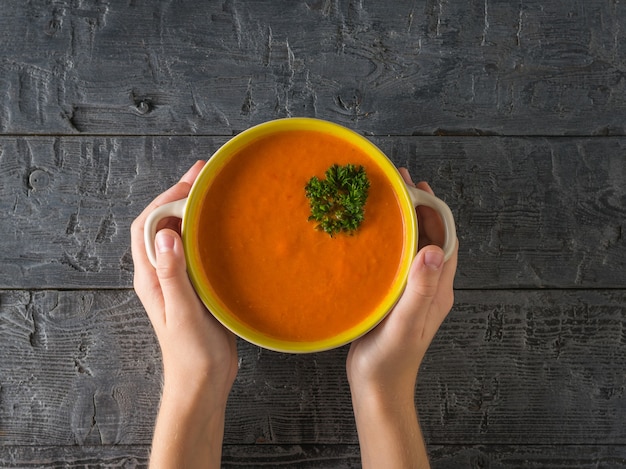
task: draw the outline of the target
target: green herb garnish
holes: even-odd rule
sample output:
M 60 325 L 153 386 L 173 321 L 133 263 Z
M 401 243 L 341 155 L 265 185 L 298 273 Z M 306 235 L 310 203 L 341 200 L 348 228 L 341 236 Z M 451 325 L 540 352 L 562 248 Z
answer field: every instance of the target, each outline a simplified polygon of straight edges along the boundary
M 311 209 L 309 220 L 317 222 L 316 228 L 322 230 L 332 236 L 341 232 L 352 234 L 360 225 L 364 218 L 364 207 L 368 194 L 370 183 L 363 166 L 357 166 L 350 164 L 343 166 L 334 163 L 325 173 L 326 179 L 321 180 L 315 176 L 310 179 L 305 187 L 306 196 L 309 200 Z

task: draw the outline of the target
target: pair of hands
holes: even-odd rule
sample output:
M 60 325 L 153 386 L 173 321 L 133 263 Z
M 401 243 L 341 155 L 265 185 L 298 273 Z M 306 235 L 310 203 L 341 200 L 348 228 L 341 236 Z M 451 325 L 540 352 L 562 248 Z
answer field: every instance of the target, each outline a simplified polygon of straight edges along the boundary
M 135 266 L 134 287 L 148 314 L 162 350 L 165 379 L 190 384 L 210 377 L 212 391 L 220 398 L 226 398 L 237 373 L 238 361 L 235 339 L 206 309 L 197 296 L 187 276 L 182 244 L 179 234 L 181 221 L 172 221 L 157 233 L 156 244 L 158 268 L 154 269 L 146 256 L 143 229 L 146 218 L 156 207 L 186 197 L 205 162 L 199 161 L 175 185 L 155 199 L 133 223 L 131 228 L 133 261 Z M 352 386 L 376 383 L 387 383 L 393 386 L 409 386 L 412 395 L 417 372 L 428 347 L 453 304 L 453 284 L 457 260 L 456 252 L 444 265 L 442 249 L 435 245 L 443 242 L 443 228 L 437 214 L 427 207 L 419 207 L 420 248 L 411 267 L 406 289 L 396 306 L 381 324 L 368 334 L 352 343 L 347 360 L 347 372 Z M 407 170 L 401 168 L 400 173 L 408 184 L 414 185 Z M 417 187 L 433 194 L 427 183 L 419 183 Z
M 147 312 L 161 347 L 164 370 L 164 395 L 190 400 L 203 394 L 202 404 L 209 407 L 208 411 L 225 408 L 227 398 L 238 371 L 238 361 L 235 337 L 210 314 L 198 298 L 187 276 L 182 243 L 180 236 L 180 221 L 168 220 L 158 231 L 156 239 L 157 269 L 153 268 L 146 255 L 143 232 L 146 217 L 158 206 L 186 197 L 205 162 L 197 162 L 175 185 L 155 199 L 132 224 L 131 230 L 133 262 L 135 266 L 134 287 Z M 443 228 L 437 214 L 429 207 L 419 207 L 417 211 L 420 230 L 420 248 L 412 264 L 405 291 L 394 308 L 376 328 L 350 345 L 346 368 L 354 402 L 360 402 L 378 394 L 381 400 L 389 398 L 412 403 L 416 378 L 422 360 L 438 329 L 452 307 L 453 299 L 453 283 L 457 261 L 457 252 L 444 264 L 443 251 L 438 247 L 443 241 Z M 400 173 L 408 184 L 414 185 L 407 170 L 401 168 Z M 424 182 L 416 186 L 432 194 L 430 187 Z

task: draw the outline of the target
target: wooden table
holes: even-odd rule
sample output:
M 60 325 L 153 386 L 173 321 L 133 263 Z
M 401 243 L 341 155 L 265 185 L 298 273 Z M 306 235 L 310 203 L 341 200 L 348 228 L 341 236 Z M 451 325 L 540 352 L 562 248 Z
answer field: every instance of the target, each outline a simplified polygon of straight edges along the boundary
M 0 13 L 0 258 L 0 467 L 145 467 L 160 393 L 161 355 L 147 317 L 133 291 L 129 224 L 151 199 L 173 183 L 196 159 L 205 159 L 234 134 L 262 121 L 289 116 L 313 116 L 337 122 L 368 136 L 399 165 L 407 166 L 416 179 L 426 179 L 451 207 L 459 225 L 460 255 L 455 306 L 426 357 L 417 388 L 417 401 L 434 468 L 626 467 L 626 113 L 626 5 L 616 0 L 540 1 L 354 1 L 350 0 L 260 1 L 4 1 Z M 344 366 L 347 349 L 302 356 L 273 353 L 239 342 L 241 368 L 228 405 L 223 467 L 359 467 L 359 452 Z

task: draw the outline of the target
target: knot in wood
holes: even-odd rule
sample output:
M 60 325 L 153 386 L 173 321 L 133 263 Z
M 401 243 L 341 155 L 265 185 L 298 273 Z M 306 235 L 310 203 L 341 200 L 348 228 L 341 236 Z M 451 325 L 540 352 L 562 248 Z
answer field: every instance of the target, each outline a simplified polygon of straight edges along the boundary
M 149 114 L 147 113 L 151 112 L 154 107 L 150 99 L 140 99 L 135 101 L 135 107 L 138 113 L 142 115 Z
M 46 171 L 39 169 L 34 169 L 30 174 L 28 180 L 29 187 L 34 190 L 41 190 L 49 186 L 50 182 L 50 175 Z

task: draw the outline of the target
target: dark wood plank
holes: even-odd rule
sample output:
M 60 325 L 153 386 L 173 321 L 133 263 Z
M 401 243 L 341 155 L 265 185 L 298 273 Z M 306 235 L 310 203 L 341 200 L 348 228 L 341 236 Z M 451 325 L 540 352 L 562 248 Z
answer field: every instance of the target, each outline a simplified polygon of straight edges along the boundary
M 477 446 L 431 446 L 429 450 L 432 469 L 482 468 L 487 467 L 493 469 L 527 468 L 556 469 L 617 469 L 626 467 L 626 447 L 589 445 L 573 446 L 522 446 L 481 445 Z M 223 449 L 222 468 L 245 467 L 249 469 L 273 467 L 285 467 L 305 469 L 339 469 L 360 467 L 359 447 L 355 445 L 258 445 L 225 445 Z M 148 463 L 149 446 L 65 446 L 55 447 L 21 446 L 17 447 L 4 447 L 0 455 L 0 466 L 15 468 L 28 467 L 103 468 L 146 468 Z
M 624 135 L 626 118 L 624 91 L 626 9 L 617 2 L 594 0 L 575 3 L 550 1 L 499 2 L 495 1 L 446 2 L 431 0 L 388 2 L 320 1 L 186 2 L 184 7 L 166 0 L 104 3 L 94 0 L 71 3 L 4 1 L 0 24 L 0 131 L 5 133 L 192 134 L 227 135 L 272 118 L 301 115 L 315 116 L 343 123 L 372 134 L 569 135 Z
M 417 389 L 417 400 L 426 439 L 430 445 L 626 445 L 624 392 L 626 381 L 622 366 L 626 359 L 626 291 L 569 290 L 565 291 L 457 291 L 457 302 L 425 358 Z M 148 321 L 137 299 L 131 291 L 6 291 L 0 292 L 0 413 L 3 446 L 124 445 L 149 445 L 159 397 L 161 374 L 159 349 Z M 310 355 L 279 354 L 239 342 L 240 370 L 228 403 L 225 444 L 265 444 L 294 445 L 310 444 L 355 445 L 357 440 L 345 371 L 346 348 Z
M 476 446 L 451 446 L 429 447 L 429 453 L 433 469 L 455 469 L 464 468 L 479 469 L 483 468 L 496 469 L 594 469 L 617 469 L 626 467 L 626 447 L 618 445 L 582 445 L 578 446 L 560 445 L 527 445 L 513 446 L 491 445 L 478 445 Z
M 77 139 L 33 138 L 1 139 L 0 144 L 0 201 L 2 213 L 12 221 L 2 224 L 2 264 L 0 285 L 5 286 L 45 288 L 56 284 L 61 287 L 96 285 L 106 288 L 131 286 L 133 269 L 130 248 L 130 223 L 156 195 L 177 181 L 194 161 L 208 158 L 226 139 L 176 139 L 144 137 L 132 138 L 79 138 Z
M 457 220 L 460 248 L 457 288 L 624 288 L 626 284 L 626 239 L 623 234 L 626 217 L 626 140 L 619 138 L 474 138 L 378 137 L 371 139 L 387 153 L 397 166 L 408 166 L 417 180 L 425 178 L 451 207 Z M 133 269 L 129 245 L 129 225 L 151 199 L 177 180 L 195 160 L 208 158 L 227 139 L 223 137 L 33 137 L 24 138 L 0 137 L 0 209 L 5 215 L 5 223 L 0 224 L 0 288 L 114 288 L 131 286 Z
M 90 468 L 99 469 L 115 469 L 120 468 L 131 469 L 148 468 L 149 447 L 136 445 L 132 446 L 88 446 L 0 446 L 0 467 L 13 469 L 62 467 L 68 469 L 86 469 Z
M 623 235 L 626 227 L 626 142 L 619 139 L 508 139 L 498 138 L 424 139 L 403 138 L 375 140 L 398 166 L 407 166 L 416 179 L 431 181 L 434 189 L 451 207 L 455 215 L 460 246 L 456 288 L 576 288 L 581 287 L 604 288 L 623 288 L 626 284 L 626 239 Z
M 160 352 L 146 316 L 135 296 L 126 291 L 94 292 L 6 291 L 0 293 L 0 426 L 2 444 L 71 445 L 149 443 L 160 396 L 161 369 Z
M 429 446 L 432 469 L 484 468 L 497 469 L 524 468 L 559 469 L 617 469 L 626 467 L 626 447 L 613 445 L 604 446 L 592 445 L 570 446 L 566 445 L 520 446 L 483 445 L 471 446 L 446 446 Z M 358 445 L 278 445 L 256 444 L 252 445 L 225 445 L 223 449 L 222 468 L 232 468 L 245 467 L 249 469 L 283 467 L 306 469 L 342 469 L 361 467 Z M 20 468 L 24 467 L 105 468 L 146 468 L 148 463 L 149 446 L 64 446 L 46 447 L 32 446 L 4 447 L 0 455 L 0 463 L 2 467 Z
M 626 355 L 624 325 L 626 302 L 624 291 L 534 291 L 457 292 L 455 306 L 429 351 L 423 364 L 419 381 L 417 402 L 429 403 L 419 412 L 427 439 L 435 444 L 474 443 L 551 445 L 568 444 L 621 444 L 626 439 L 624 390 L 626 386 L 623 365 Z

